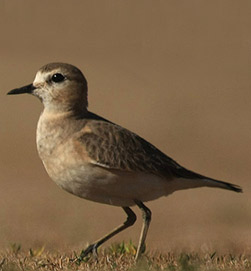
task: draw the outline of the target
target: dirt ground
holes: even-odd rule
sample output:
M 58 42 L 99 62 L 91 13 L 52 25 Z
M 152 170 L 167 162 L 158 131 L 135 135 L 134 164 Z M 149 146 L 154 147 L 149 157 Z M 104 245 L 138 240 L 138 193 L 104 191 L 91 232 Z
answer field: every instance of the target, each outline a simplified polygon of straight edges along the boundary
M 44 246 L 49 249 L 79 248 L 101 236 L 124 220 L 124 213 L 120 208 L 93 203 L 73 196 L 61 190 L 49 179 L 37 154 L 35 142 L 36 125 L 42 106 L 39 101 L 29 95 L 15 96 L 5 96 L 9 90 L 32 82 L 38 68 L 47 63 L 58 61 L 74 64 L 84 72 L 89 84 L 89 109 L 94 112 L 139 134 L 187 168 L 208 176 L 240 185 L 244 190 L 243 194 L 214 189 L 199 189 L 183 191 L 146 204 L 153 211 L 153 219 L 147 240 L 148 248 L 157 249 L 163 252 L 189 250 L 236 252 L 249 251 L 251 242 L 251 187 L 250 180 L 251 150 L 250 146 L 251 130 L 251 102 L 250 49 L 251 5 L 249 1 L 216 0 L 210 1 L 153 1 L 147 0 L 65 1 L 0 0 L 0 76 L 0 243 L 0 247 L 6 248 L 15 243 L 27 248 Z M 141 213 L 135 209 L 139 219 L 134 227 L 115 237 L 112 241 L 131 240 L 137 244 L 141 225 Z

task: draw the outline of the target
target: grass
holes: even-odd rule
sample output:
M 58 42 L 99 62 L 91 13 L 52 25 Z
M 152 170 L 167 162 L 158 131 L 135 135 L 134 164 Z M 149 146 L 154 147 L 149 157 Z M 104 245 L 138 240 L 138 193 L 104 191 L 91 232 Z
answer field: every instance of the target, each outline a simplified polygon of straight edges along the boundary
M 24 252 L 20 245 L 14 244 L 8 249 L 0 252 L 0 271 L 24 271 L 34 270 L 43 271 L 52 270 L 58 271 L 71 270 L 78 271 L 85 270 L 89 271 L 96 270 L 108 271 L 106 270 L 119 271 L 159 271 L 163 270 L 168 271 L 202 271 L 207 270 L 211 271 L 222 270 L 251 270 L 251 255 L 219 255 L 215 252 L 210 254 L 196 253 L 168 253 L 164 254 L 155 252 L 147 252 L 136 265 L 134 261 L 134 257 L 136 249 L 132 242 L 126 243 L 125 242 L 113 244 L 105 250 L 100 249 L 99 253 L 98 262 L 91 257 L 89 257 L 79 264 L 77 263 L 76 258 L 78 254 L 77 252 L 64 253 L 47 251 L 42 247 L 38 249 L 30 249 Z

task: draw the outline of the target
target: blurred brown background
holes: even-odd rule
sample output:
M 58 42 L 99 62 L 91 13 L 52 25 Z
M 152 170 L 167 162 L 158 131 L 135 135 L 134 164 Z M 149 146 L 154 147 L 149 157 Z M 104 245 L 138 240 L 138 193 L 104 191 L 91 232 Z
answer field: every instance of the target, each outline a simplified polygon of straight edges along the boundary
M 78 66 L 85 74 L 89 83 L 89 102 L 91 110 L 139 134 L 186 167 L 205 175 L 242 185 L 245 193 L 240 194 L 214 189 L 199 189 L 183 191 L 147 204 L 152 209 L 153 218 L 148 237 L 148 248 L 164 251 L 190 249 L 240 251 L 249 250 L 251 242 L 250 170 L 251 158 L 251 78 L 250 74 L 251 36 L 251 1 L 198 1 L 110 0 L 104 1 L 88 0 L 61 1 L 0 0 L 0 76 L 0 149 L 0 247 L 7 247 L 12 243 L 20 243 L 26 248 L 44 245 L 48 248 L 79 248 L 99 237 L 124 220 L 124 214 L 120 208 L 93 203 L 73 196 L 61 190 L 49 179 L 37 154 L 35 142 L 36 125 L 42 106 L 39 101 L 28 95 L 6 97 L 7 90 L 31 83 L 38 68 L 47 63 L 57 61 L 67 62 Z M 122 240 L 137 242 L 141 225 L 141 213 L 136 209 L 139 218 L 136 225 L 114 238 L 112 242 Z

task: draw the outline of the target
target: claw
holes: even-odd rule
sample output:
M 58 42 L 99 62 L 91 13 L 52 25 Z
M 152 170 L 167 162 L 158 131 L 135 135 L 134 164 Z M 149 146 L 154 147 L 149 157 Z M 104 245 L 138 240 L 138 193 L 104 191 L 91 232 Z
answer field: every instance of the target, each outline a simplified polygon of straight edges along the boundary
M 97 245 L 96 243 L 94 244 L 92 244 L 87 247 L 87 249 L 81 251 L 80 255 L 77 259 L 77 263 L 81 264 L 79 263 L 85 260 L 84 259 L 88 256 L 88 254 L 92 253 L 93 256 L 96 262 L 97 261 L 98 261 Z M 86 259 L 89 260 L 89 259 L 90 258 Z

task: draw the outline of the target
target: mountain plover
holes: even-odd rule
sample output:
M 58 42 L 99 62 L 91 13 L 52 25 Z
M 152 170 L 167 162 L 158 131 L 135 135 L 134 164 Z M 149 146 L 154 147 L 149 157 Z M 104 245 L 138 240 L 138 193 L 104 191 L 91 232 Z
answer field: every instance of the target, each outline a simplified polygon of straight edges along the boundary
M 186 169 L 145 140 L 136 134 L 93 113 L 88 111 L 87 90 L 87 81 L 79 69 L 69 64 L 61 63 L 51 63 L 42 67 L 37 73 L 33 83 L 23 87 L 11 90 L 8 94 L 15 94 L 28 93 L 37 97 L 42 101 L 44 108 L 37 125 L 37 147 L 39 155 L 42 160 L 48 174 L 55 183 L 67 191 L 79 197 L 101 203 L 122 207 L 128 217 L 124 223 L 83 250 L 80 255 L 80 260 L 92 252 L 97 256 L 97 248 L 107 240 L 128 227 L 133 225 L 137 217 L 130 207 L 136 205 L 141 209 L 143 216 L 143 225 L 135 258 L 138 259 L 144 250 L 146 237 L 151 219 L 151 211 L 142 203 L 168 195 L 178 190 L 200 187 L 213 187 L 242 192 L 239 186 L 207 177 Z

